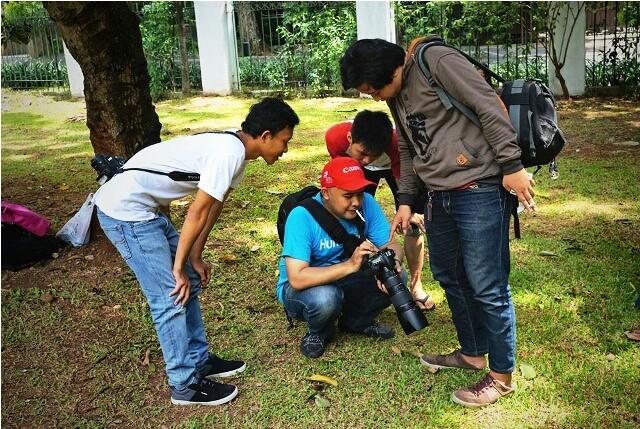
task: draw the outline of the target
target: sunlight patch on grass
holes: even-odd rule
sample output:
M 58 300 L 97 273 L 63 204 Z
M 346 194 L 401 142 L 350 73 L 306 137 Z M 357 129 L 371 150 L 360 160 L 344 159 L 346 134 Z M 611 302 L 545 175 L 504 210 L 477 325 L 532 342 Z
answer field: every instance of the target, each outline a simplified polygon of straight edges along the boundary
M 592 200 L 584 199 L 576 199 L 557 203 L 545 203 L 540 209 L 541 213 L 551 216 L 558 216 L 562 217 L 571 216 L 572 218 L 591 217 L 595 215 L 607 216 L 613 218 L 622 217 L 626 215 L 621 209 L 620 203 L 613 203 L 597 202 Z

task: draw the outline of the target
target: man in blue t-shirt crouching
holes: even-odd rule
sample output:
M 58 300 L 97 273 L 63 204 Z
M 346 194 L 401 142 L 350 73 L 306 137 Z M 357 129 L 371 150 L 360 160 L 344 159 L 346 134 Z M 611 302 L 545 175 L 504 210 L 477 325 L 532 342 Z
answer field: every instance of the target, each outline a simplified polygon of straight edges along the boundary
M 396 267 L 399 271 L 403 255 L 401 246 L 394 240 L 387 243 L 390 232 L 390 226 L 381 208 L 371 195 L 363 190 L 374 183 L 365 179 L 364 173 L 359 163 L 351 158 L 337 157 L 326 164 L 321 175 L 321 191 L 313 197 L 335 216 L 348 233 L 358 236 L 358 228 L 353 221 L 361 215 L 364 220 L 364 241 L 358 246 L 350 257 L 344 254 L 343 245 L 336 243 L 304 207 L 299 206 L 292 210 L 286 221 L 283 248 L 280 260 L 280 277 L 276 292 L 278 300 L 283 304 L 288 315 L 292 318 L 307 321 L 308 333 L 303 337 L 300 348 L 304 355 L 311 358 L 320 357 L 324 352 L 326 344 L 334 336 L 336 319 L 341 331 L 361 334 L 376 338 L 392 338 L 395 334 L 391 327 L 377 322 L 375 318 L 391 303 L 382 285 L 378 283 L 372 273 L 360 270 L 365 256 L 373 254 L 385 245 L 396 252 Z

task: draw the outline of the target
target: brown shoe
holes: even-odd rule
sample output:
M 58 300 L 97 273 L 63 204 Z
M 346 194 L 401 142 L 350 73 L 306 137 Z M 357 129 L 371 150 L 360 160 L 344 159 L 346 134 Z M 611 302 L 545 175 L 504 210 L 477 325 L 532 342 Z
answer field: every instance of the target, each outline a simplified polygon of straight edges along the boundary
M 454 368 L 458 368 L 474 370 L 480 370 L 484 368 L 478 368 L 465 361 L 459 349 L 445 355 L 440 355 L 426 354 L 421 357 L 421 363 L 431 369 L 436 370 L 447 368 L 447 369 Z
M 484 378 L 474 385 L 467 388 L 459 389 L 452 393 L 452 400 L 457 403 L 467 407 L 479 407 L 491 404 L 497 401 L 500 397 L 505 396 L 515 391 L 515 387 L 506 385 L 495 379 L 488 373 Z

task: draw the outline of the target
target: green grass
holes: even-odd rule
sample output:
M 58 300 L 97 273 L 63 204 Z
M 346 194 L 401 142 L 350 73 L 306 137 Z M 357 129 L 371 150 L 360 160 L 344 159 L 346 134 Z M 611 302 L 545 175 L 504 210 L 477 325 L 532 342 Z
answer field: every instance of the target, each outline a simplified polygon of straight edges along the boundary
M 444 295 L 435 281 L 425 284 L 437 300 L 437 310 L 429 315 L 430 326 L 419 333 L 382 342 L 341 334 L 320 360 L 307 360 L 297 351 L 304 324 L 288 331 L 284 315 L 274 296 L 279 245 L 275 228 L 276 211 L 283 195 L 315 182 L 326 159 L 323 132 L 331 124 L 354 116 L 356 109 L 387 109 L 369 100 L 331 98 L 290 101 L 301 120 L 287 155 L 272 167 L 260 160 L 250 163 L 243 185 L 232 194 L 205 250 L 214 270 L 212 283 L 202 296 L 203 313 L 212 349 L 228 357 L 241 357 L 249 363 L 247 371 L 234 380 L 242 394 L 231 404 L 214 408 L 173 408 L 169 403 L 161 355 L 143 294 L 125 264 L 94 242 L 82 249 L 66 251 L 57 261 L 20 273 L 3 273 L 2 306 L 2 422 L 8 427 L 129 427 L 364 428 L 496 427 L 507 428 L 634 428 L 639 426 L 640 347 L 624 337 L 623 331 L 640 327 L 633 303 L 640 290 L 640 149 L 613 146 L 616 141 L 637 140 L 640 133 L 640 105 L 619 100 L 588 100 L 562 104 L 560 116 L 570 143 L 560 160 L 561 178 L 553 181 L 542 171 L 537 177 L 538 213 L 521 216 L 523 239 L 512 243 L 512 285 L 518 325 L 517 361 L 534 367 L 538 376 L 529 381 L 516 372 L 517 393 L 481 411 L 464 409 L 449 401 L 451 390 L 476 381 L 479 375 L 458 371 L 428 373 L 411 353 L 394 354 L 393 345 L 406 351 L 447 352 L 458 344 Z M 2 198 L 27 204 L 52 218 L 57 229 L 95 187 L 94 174 L 88 164 L 92 151 L 84 124 L 64 121 L 83 110 L 79 101 L 50 102 L 46 97 L 35 97 L 31 106 L 17 101 L 2 116 Z M 204 130 L 237 126 L 255 100 L 229 97 L 171 100 L 156 105 L 167 138 Z M 306 399 L 314 392 L 305 377 L 318 373 L 337 378 L 338 386 L 324 389 L 331 406 L 322 409 Z M 172 218 L 179 226 L 187 206 L 182 201 L 172 207 Z M 379 192 L 387 214 L 392 214 L 392 197 L 387 187 Z M 393 310 L 388 308 L 380 319 L 399 328 Z M 237 262 L 223 262 L 226 254 L 238 257 Z M 51 304 L 41 300 L 46 293 L 56 298 Z M 97 256 L 91 263 L 83 258 L 88 252 Z M 422 278 L 431 280 L 428 263 Z M 540 256 L 541 251 L 553 252 L 556 256 Z M 148 351 L 150 365 L 142 365 Z

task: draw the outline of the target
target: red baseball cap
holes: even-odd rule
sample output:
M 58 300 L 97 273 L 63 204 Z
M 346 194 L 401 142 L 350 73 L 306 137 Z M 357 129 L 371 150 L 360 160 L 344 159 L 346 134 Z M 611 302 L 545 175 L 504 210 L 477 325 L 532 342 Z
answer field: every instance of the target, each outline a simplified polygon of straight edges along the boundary
M 337 157 L 328 162 L 323 169 L 320 182 L 322 188 L 329 188 L 336 187 L 348 191 L 353 192 L 361 190 L 368 186 L 377 184 L 373 182 L 366 180 L 363 169 L 359 162 L 349 157 Z

